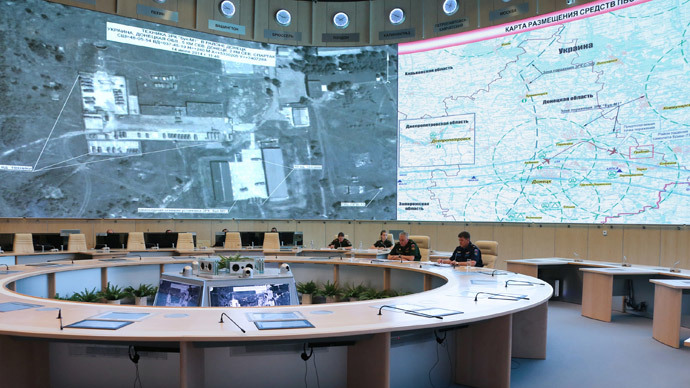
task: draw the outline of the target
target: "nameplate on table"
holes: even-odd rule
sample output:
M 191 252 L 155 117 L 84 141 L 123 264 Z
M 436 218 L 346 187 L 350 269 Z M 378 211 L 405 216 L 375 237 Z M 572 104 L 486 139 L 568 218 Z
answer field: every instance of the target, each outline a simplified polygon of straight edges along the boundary
M 137 15 L 150 17 L 173 22 L 178 22 L 178 12 L 157 8 L 144 5 L 140 4 L 137 4 Z
M 241 35 L 245 35 L 246 30 L 245 26 L 213 20 L 208 20 L 208 28 L 212 30 L 229 33 Z

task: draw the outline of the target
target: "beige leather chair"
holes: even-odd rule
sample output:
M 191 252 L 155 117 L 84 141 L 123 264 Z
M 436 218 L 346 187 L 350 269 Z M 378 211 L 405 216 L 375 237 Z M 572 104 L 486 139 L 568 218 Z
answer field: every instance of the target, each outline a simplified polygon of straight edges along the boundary
M 83 234 L 69 234 L 68 239 L 68 245 L 67 250 L 73 252 L 79 252 L 86 251 L 87 249 L 85 235 Z
M 128 250 L 145 250 L 146 248 L 145 243 L 144 236 L 143 232 L 129 232 L 126 246 Z
M 242 248 L 241 237 L 239 232 L 226 232 L 225 235 L 225 239 L 223 247 L 227 249 L 240 249 Z
M 34 248 L 33 241 L 31 233 L 18 233 L 14 235 L 13 246 L 13 253 L 34 253 Z
M 194 245 L 193 234 L 191 233 L 178 233 L 178 236 L 176 246 L 175 244 L 176 249 L 181 250 L 192 250 L 194 249 Z
M 344 237 L 344 238 L 349 240 L 349 235 L 345 234 Z M 337 239 L 338 237 L 337 233 L 336 235 L 333 236 L 333 240 Z
M 485 268 L 495 268 L 495 263 L 498 257 L 498 241 L 475 241 L 474 244 L 480 249 L 483 263 Z
M 264 251 L 269 250 L 279 250 L 280 248 L 279 233 L 274 232 L 270 232 L 264 234 L 263 249 Z
M 387 236 L 387 240 L 388 240 L 393 244 L 395 244 L 395 242 L 392 234 L 390 233 L 388 233 Z
M 421 256 L 421 261 L 429 261 L 430 253 L 430 236 L 409 236 L 408 238 L 413 241 L 417 244 L 422 257 Z

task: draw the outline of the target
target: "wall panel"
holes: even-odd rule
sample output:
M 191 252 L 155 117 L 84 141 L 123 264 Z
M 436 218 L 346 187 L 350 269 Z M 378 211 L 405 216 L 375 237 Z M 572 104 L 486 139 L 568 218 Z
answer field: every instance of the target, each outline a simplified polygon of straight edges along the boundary
M 152 0 L 131 0 L 127 1 L 117 1 L 117 14 L 128 17 L 138 19 L 174 26 L 190 29 L 194 29 L 196 25 L 196 7 L 195 0 L 168 0 L 162 3 Z
M 483 27 L 494 25 L 498 25 L 515 21 L 532 17 L 536 15 L 537 7 L 537 0 L 514 0 L 507 3 L 501 0 L 491 0 L 487 1 L 480 1 L 481 8 L 480 11 L 480 26 Z
M 587 259 L 588 251 L 588 226 L 584 225 L 560 225 L 554 227 L 555 231 L 554 236 L 554 257 L 574 258 Z
M 623 240 L 623 231 L 622 227 L 596 226 L 589 227 L 588 236 L 588 259 L 593 260 L 615 262 L 619 262 L 622 260 L 623 252 L 622 248 Z M 605 230 L 606 235 L 603 234 Z
M 235 10 L 235 14 L 230 17 L 225 16 L 221 11 L 219 6 L 221 2 L 220 0 L 197 0 L 196 7 L 196 29 L 214 34 L 246 40 L 252 40 L 254 32 L 254 0 L 234 0 Z
M 660 265 L 661 237 L 661 229 L 651 230 L 638 226 L 626 226 L 623 230 L 623 255 L 627 257 L 628 262 L 635 264 L 649 265 L 652 266 Z
M 53 2 L 92 10 L 97 11 L 109 13 L 115 13 L 117 8 L 116 9 L 117 0 L 48 0 Z
M 444 13 L 442 7 L 444 0 L 436 0 L 432 1 L 423 1 L 424 27 L 424 38 L 453 34 L 470 30 L 478 26 L 478 22 L 477 1 L 467 0 L 463 0 L 459 1 L 459 9 L 453 14 L 449 16 Z
M 555 228 L 551 226 L 547 226 L 536 224 L 532 225 L 528 225 L 527 228 L 523 228 L 523 257 L 530 258 L 553 257 L 555 254 L 554 246 L 555 236 Z
M 499 261 L 504 262 L 505 260 L 509 260 L 523 258 L 522 252 L 523 248 L 522 244 L 523 242 L 523 232 L 524 226 L 510 225 L 502 224 L 495 227 L 494 236 L 494 240 L 499 243 Z

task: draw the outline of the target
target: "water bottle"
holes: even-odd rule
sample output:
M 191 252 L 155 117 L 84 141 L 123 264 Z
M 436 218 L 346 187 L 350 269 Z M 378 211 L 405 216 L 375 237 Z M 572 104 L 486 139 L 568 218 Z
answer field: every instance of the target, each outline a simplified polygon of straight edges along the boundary
M 314 242 L 312 239 L 310 242 L 310 249 L 312 249 L 313 251 L 314 247 Z
M 363 243 L 361 240 L 359 243 L 359 250 L 362 250 L 363 248 Z

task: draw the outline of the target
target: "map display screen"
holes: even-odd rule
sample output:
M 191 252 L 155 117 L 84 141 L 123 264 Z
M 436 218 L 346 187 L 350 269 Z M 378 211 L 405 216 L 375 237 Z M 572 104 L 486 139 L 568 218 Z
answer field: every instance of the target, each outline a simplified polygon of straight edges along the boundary
M 550 14 L 452 36 L 399 45 L 399 110 L 398 195 L 397 216 L 398 220 L 630 224 L 686 224 L 690 222 L 690 160 L 690 44 L 690 1 L 659 0 L 655 1 L 596 1 Z

